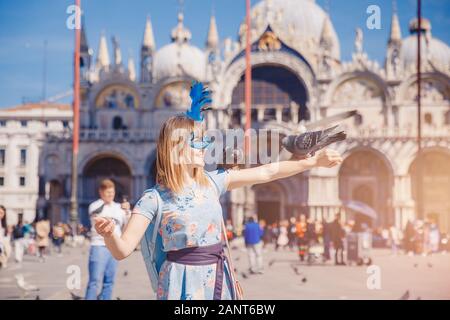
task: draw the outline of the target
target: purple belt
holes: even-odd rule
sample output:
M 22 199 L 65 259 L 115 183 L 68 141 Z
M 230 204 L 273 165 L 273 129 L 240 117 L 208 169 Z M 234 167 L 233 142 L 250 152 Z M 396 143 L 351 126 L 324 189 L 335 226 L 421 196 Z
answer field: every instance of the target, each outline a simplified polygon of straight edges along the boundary
M 221 300 L 224 271 L 224 264 L 226 257 L 223 251 L 223 243 L 218 243 L 216 244 L 207 246 L 191 247 L 173 251 L 167 251 L 167 261 L 188 265 L 207 265 L 216 263 L 217 265 L 213 300 Z

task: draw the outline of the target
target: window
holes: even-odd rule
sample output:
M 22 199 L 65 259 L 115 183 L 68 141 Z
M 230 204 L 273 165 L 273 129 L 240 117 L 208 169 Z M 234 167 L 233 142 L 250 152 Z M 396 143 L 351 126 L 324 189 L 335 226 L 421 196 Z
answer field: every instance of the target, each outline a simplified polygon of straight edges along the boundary
M 26 149 L 20 149 L 20 164 L 21 166 L 25 166 L 26 165 L 27 151 Z
M 69 124 L 68 125 L 68 121 L 64 120 L 63 122 L 62 120 L 62 124 L 64 128 L 67 128 Z
M 431 113 L 426 113 L 424 116 L 425 123 L 429 125 L 432 125 L 432 121 L 433 122 Z
M 0 120 L 0 127 L 6 127 L 6 120 Z
M 447 111 L 444 116 L 445 119 L 444 120 L 445 125 L 450 125 L 450 111 Z
M 0 176 L 0 187 L 4 186 L 4 177 L 2 176 Z
M 25 177 L 21 176 L 19 179 L 19 185 L 21 186 L 25 186 L 26 180 L 25 182 Z
M 21 127 L 27 127 L 28 123 L 26 120 L 22 120 L 20 121 Z
M 1 148 L 3 149 L 0 149 L 0 166 L 4 166 L 5 164 L 5 158 L 6 152 L 5 154 L 5 149 Z

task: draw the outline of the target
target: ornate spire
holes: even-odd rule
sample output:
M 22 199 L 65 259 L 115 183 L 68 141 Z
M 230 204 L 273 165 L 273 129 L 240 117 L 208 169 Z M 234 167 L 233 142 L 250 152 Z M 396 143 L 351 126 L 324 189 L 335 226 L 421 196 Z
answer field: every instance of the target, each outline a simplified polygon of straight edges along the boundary
M 216 20 L 214 15 L 212 15 L 210 19 L 210 21 L 207 39 L 206 44 L 207 48 L 214 49 L 212 48 L 217 48 L 219 41 L 219 37 L 217 29 Z
M 332 38 L 333 40 L 332 32 L 332 28 L 330 19 L 328 15 L 326 15 L 324 20 L 321 34 L 320 43 L 323 46 L 329 48 L 331 48 L 332 44 Z
M 113 47 L 114 61 L 115 66 L 123 64 L 122 63 L 122 56 L 118 39 L 117 37 L 113 36 L 112 39 Z
M 150 18 L 148 15 L 147 17 L 144 34 L 142 47 L 147 48 L 151 51 L 153 51 L 155 48 L 155 43 L 154 39 L 153 30 Z
M 128 69 L 129 77 L 131 81 L 135 81 L 136 79 L 136 74 L 134 61 L 130 53 L 130 56 L 128 60 Z
M 356 53 L 362 53 L 363 51 L 363 33 L 361 28 L 356 28 L 356 33 L 354 43 L 354 49 Z
M 171 35 L 172 42 L 176 42 L 180 43 L 187 42 L 191 39 L 191 32 L 186 28 L 185 28 L 183 24 L 184 16 L 182 12 L 178 12 L 178 23 L 176 27 L 172 30 Z
M 396 3 L 397 2 L 393 1 L 393 13 L 391 21 L 391 29 L 390 34 L 389 43 L 393 42 L 397 42 L 401 40 L 401 30 L 398 17 L 397 14 Z
M 98 53 L 96 64 L 96 65 L 98 69 L 105 68 L 109 67 L 110 62 L 106 39 L 103 31 L 102 34 L 100 38 Z
M 84 15 L 82 15 L 81 26 L 80 44 L 80 51 L 83 52 L 88 52 L 89 50 L 89 48 L 86 35 L 85 32 L 85 28 Z

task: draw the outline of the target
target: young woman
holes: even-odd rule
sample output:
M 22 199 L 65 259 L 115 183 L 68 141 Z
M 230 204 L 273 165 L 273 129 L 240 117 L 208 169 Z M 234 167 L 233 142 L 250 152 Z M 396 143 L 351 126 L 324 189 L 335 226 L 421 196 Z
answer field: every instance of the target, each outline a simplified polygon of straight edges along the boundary
M 222 209 L 219 200 L 219 196 L 232 189 L 264 183 L 292 176 L 314 167 L 333 167 L 343 160 L 335 150 L 324 150 L 309 158 L 302 160 L 283 161 L 246 169 L 208 172 L 204 171 L 204 149 L 198 146 L 203 141 L 202 130 L 195 121 L 184 115 L 169 118 L 162 126 L 157 147 L 156 178 L 157 183 L 154 187 L 162 198 L 162 218 L 159 231 L 162 237 L 164 250 L 167 254 L 167 259 L 160 269 L 157 295 L 157 299 L 232 299 L 230 272 L 226 262 L 197 265 L 190 263 L 183 263 L 188 257 L 200 253 L 204 255 L 220 255 L 222 251 L 221 237 Z M 143 195 L 134 208 L 129 222 L 121 237 L 114 233 L 114 222 L 103 218 L 96 219 L 95 226 L 97 232 L 105 238 L 105 244 L 116 259 L 124 259 L 133 252 L 143 236 L 157 210 L 157 200 L 153 193 L 148 192 Z M 181 129 L 193 133 L 191 138 L 187 135 L 180 135 L 178 139 L 173 139 L 175 131 Z M 221 273 L 217 268 L 224 269 Z

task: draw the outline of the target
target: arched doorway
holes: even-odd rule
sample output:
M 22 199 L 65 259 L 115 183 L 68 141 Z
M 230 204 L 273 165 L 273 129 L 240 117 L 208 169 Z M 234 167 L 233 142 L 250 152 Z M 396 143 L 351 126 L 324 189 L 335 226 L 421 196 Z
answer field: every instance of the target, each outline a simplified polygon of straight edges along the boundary
M 258 219 L 263 219 L 269 224 L 276 222 L 284 218 L 284 196 L 283 191 L 279 185 L 275 183 L 270 183 L 266 184 L 253 187 L 255 195 L 256 207 Z
M 121 201 L 124 196 L 129 198 L 132 194 L 132 175 L 129 166 L 122 160 L 113 156 L 106 155 L 104 156 L 100 156 L 90 161 L 85 167 L 83 173 L 83 199 L 88 202 L 98 198 L 98 187 L 102 179 L 110 179 L 115 183 L 116 195 L 115 201 Z
M 366 204 L 372 208 L 374 207 L 373 194 L 374 193 L 371 187 L 367 185 L 363 184 L 355 188 L 352 193 L 352 199 L 362 202 Z M 372 219 L 366 216 L 360 214 L 355 216 L 355 222 L 360 226 L 363 224 L 370 226 L 372 225 Z
M 437 151 L 424 152 L 421 157 L 422 175 L 422 199 L 423 217 L 435 221 L 441 230 L 446 232 L 450 231 L 450 155 Z M 417 163 L 417 159 L 415 159 L 410 167 L 412 194 L 414 200 L 417 201 L 418 184 Z
M 276 106 L 285 106 L 282 110 L 282 121 L 289 121 L 293 119 L 290 106 L 293 104 L 298 106 L 298 121 L 303 120 L 309 120 L 310 117 L 308 109 L 306 108 L 307 96 L 306 88 L 302 82 L 293 72 L 282 66 L 274 65 L 259 65 L 252 68 L 252 107 L 264 107 L 263 118 L 264 121 L 276 120 Z M 244 73 L 233 91 L 231 104 L 236 107 L 245 101 L 244 92 L 245 94 L 245 75 Z M 232 124 L 237 125 L 241 125 L 241 120 L 242 110 L 234 107 L 232 111 Z M 252 109 L 252 120 L 257 122 L 258 118 L 256 109 Z
M 360 223 L 365 223 L 372 227 L 375 222 L 375 226 L 387 226 L 393 223 L 393 219 L 391 206 L 392 188 L 392 176 L 391 171 L 385 162 L 382 156 L 371 150 L 357 150 L 350 154 L 344 161 L 341 166 L 339 173 L 339 196 L 342 201 L 347 201 L 354 200 L 362 202 L 373 208 L 377 213 L 378 217 L 376 221 L 367 218 L 360 214 L 354 214 L 355 222 Z

